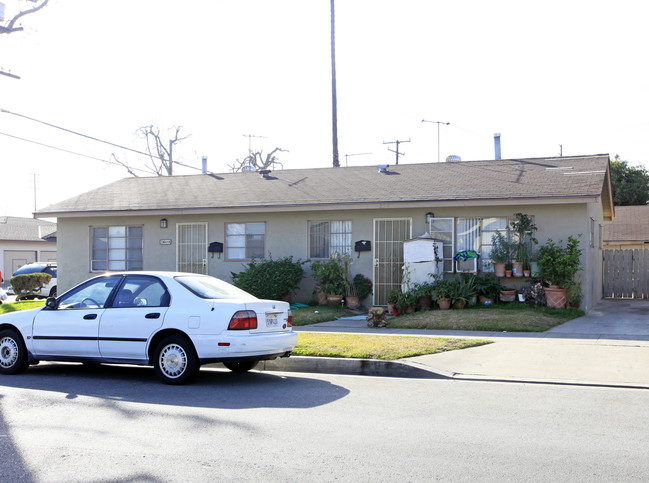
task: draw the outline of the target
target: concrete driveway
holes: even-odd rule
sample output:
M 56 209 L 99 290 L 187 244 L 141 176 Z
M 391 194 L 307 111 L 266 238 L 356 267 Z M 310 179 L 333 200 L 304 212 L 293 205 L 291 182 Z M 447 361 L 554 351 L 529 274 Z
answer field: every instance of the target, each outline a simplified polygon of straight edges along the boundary
M 509 333 L 484 335 L 495 342 L 486 346 L 413 358 L 412 362 L 450 373 L 453 377 L 467 379 L 514 380 L 532 382 L 544 382 L 649 388 L 649 301 L 639 300 L 602 300 L 585 316 L 565 323 L 542 334 Z

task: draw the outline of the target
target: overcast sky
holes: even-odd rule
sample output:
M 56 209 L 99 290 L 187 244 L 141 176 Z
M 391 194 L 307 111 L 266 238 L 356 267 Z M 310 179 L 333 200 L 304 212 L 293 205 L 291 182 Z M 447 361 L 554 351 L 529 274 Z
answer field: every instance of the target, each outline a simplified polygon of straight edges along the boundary
M 336 0 L 339 153 L 342 165 L 394 164 L 394 155 L 383 142 L 404 141 L 400 163 L 438 162 L 438 125 L 421 119 L 451 123 L 440 127 L 440 159 L 455 154 L 466 160 L 494 159 L 493 133 L 502 133 L 502 158 L 557 156 L 562 148 L 564 156 L 604 153 L 617 154 L 634 166 L 649 162 L 648 9 L 644 1 L 543 1 Z M 247 155 L 250 134 L 253 149 L 287 149 L 278 157 L 286 169 L 332 166 L 331 117 L 330 9 L 329 0 L 209 0 L 185 2 L 166 0 L 50 0 L 48 7 L 23 19 L 24 32 L 0 36 L 0 68 L 22 77 L 18 80 L 0 75 L 0 108 L 141 151 L 146 147 L 136 128 L 153 123 L 163 128 L 179 125 L 191 136 L 176 148 L 182 162 L 200 168 L 202 155 L 208 156 L 208 170 L 226 173 L 235 160 Z M 147 159 L 132 152 L 98 143 L 8 113 L 0 113 L 1 215 L 30 216 L 34 208 L 34 173 L 36 177 L 36 204 L 38 209 L 127 176 L 127 171 L 92 158 L 109 160 L 111 155 L 143 169 Z M 32 5 L 24 0 L 3 0 L 8 15 L 18 6 Z M 33 141 L 91 157 L 84 157 L 42 146 Z M 193 174 L 199 171 L 178 168 L 178 174 Z

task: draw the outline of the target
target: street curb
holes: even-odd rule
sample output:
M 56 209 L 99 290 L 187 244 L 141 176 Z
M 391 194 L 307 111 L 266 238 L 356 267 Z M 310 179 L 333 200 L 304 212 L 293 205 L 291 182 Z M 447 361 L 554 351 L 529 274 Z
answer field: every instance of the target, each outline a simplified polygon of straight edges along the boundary
M 418 363 L 401 360 L 391 361 L 367 359 L 334 358 L 303 356 L 292 356 L 288 358 L 280 358 L 273 360 L 261 361 L 254 370 L 265 371 L 315 373 L 385 377 L 456 380 L 461 381 L 513 383 L 525 384 L 576 386 L 627 389 L 640 389 L 649 390 L 649 386 L 643 384 L 583 381 L 571 380 L 551 380 L 514 377 L 491 376 L 474 374 L 454 373 L 436 369 Z
M 422 378 L 445 379 L 453 376 L 442 371 L 435 371 L 425 366 L 402 361 L 393 361 L 365 359 L 334 358 L 302 356 L 292 356 L 288 358 L 280 358 L 273 360 L 261 361 L 254 369 L 264 371 L 295 372 L 310 372 L 332 374 L 411 378 Z

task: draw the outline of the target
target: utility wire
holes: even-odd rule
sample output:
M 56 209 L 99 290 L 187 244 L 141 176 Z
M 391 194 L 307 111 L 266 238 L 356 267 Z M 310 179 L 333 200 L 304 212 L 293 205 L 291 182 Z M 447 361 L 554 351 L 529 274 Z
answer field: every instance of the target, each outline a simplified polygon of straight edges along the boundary
M 106 144 L 142 155 L 146 156 L 150 158 L 151 154 L 140 151 L 88 135 L 43 121 L 21 114 L 0 108 L 0 112 L 9 114 L 35 122 L 79 136 L 98 142 Z M 67 151 L 66 150 L 43 144 L 33 141 L 9 135 L 4 133 L 0 133 L 12 137 L 44 146 L 63 151 Z M 202 168 L 188 165 L 177 161 L 173 161 L 175 164 L 195 170 L 202 170 Z M 76 153 L 69 151 L 71 153 L 105 162 L 108 162 L 102 159 Z M 110 163 L 112 164 L 121 165 L 118 163 Z M 140 169 L 135 170 L 144 171 Z
M 65 149 L 24 138 L 6 133 L 0 131 L 0 135 L 2 135 L 16 139 L 34 144 L 48 148 L 91 159 L 99 161 L 104 163 L 118 166 L 123 167 L 121 164 L 107 160 L 84 154 L 79 153 Z M 137 168 L 131 168 L 131 169 L 144 172 L 151 174 L 152 172 Z

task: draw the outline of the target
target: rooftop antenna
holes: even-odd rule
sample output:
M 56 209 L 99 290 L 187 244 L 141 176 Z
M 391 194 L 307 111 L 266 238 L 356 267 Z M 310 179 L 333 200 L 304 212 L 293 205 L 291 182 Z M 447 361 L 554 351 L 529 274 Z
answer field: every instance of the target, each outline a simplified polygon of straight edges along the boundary
M 253 137 L 256 138 L 268 138 L 265 136 L 256 135 L 248 134 L 244 134 L 243 136 L 248 138 L 249 144 L 249 154 L 252 154 L 251 145 L 251 140 Z
M 395 140 L 397 141 L 391 142 L 383 142 L 383 144 L 396 144 L 396 150 L 393 150 L 389 148 L 388 147 L 388 151 L 390 151 L 396 153 L 396 160 L 395 164 L 398 165 L 400 155 L 405 155 L 405 153 L 403 152 L 399 152 L 399 145 L 402 143 L 412 142 L 411 141 L 410 139 L 406 141 Z
M 435 123 L 437 124 L 438 138 L 438 144 L 437 142 L 438 148 L 438 164 L 440 161 L 440 125 L 442 124 L 446 125 L 450 125 L 450 122 L 433 121 L 422 119 L 422 123 L 426 122 L 431 123 Z
M 346 168 L 348 165 L 348 157 L 352 156 L 369 155 L 373 153 L 354 153 L 352 154 L 345 154 Z

